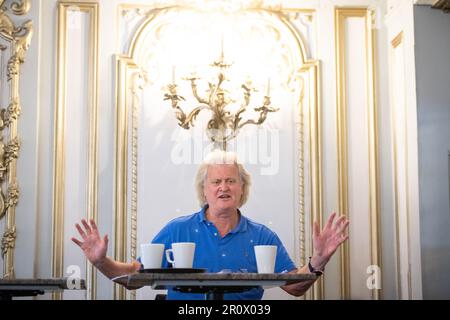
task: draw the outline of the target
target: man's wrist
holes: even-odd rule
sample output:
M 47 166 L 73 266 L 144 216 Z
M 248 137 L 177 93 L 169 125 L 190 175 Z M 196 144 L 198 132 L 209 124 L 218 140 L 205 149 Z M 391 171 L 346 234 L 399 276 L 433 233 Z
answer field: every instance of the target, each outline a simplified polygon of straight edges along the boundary
M 98 269 L 100 269 L 104 266 L 108 259 L 109 258 L 105 257 L 101 259 L 100 259 L 97 261 L 92 264 Z
M 328 260 L 323 257 L 315 255 L 309 257 L 309 261 L 308 266 L 311 271 L 311 267 L 314 271 L 319 271 L 323 273 L 327 261 Z

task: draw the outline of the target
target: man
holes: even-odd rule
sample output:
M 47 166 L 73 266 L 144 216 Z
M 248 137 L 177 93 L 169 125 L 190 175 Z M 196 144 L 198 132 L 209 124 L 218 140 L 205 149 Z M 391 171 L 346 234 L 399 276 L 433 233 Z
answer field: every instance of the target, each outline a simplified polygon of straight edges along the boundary
M 312 272 L 320 274 L 331 257 L 337 249 L 348 237 L 345 233 L 349 222 L 343 215 L 335 221 L 335 212 L 331 215 L 322 231 L 315 221 L 313 231 L 313 254 L 308 264 L 299 269 L 293 263 L 278 236 L 268 228 L 243 216 L 239 209 L 248 199 L 251 182 L 250 175 L 238 161 L 235 154 L 216 150 L 210 154 L 199 168 L 196 178 L 196 188 L 202 210 L 194 214 L 177 218 L 168 223 L 155 237 L 152 242 L 165 244 L 166 249 L 176 242 L 196 242 L 194 268 L 207 268 L 209 272 L 217 272 L 226 269 L 236 272 L 245 268 L 248 272 L 256 272 L 256 259 L 253 249 L 254 245 L 276 245 L 278 249 L 275 266 L 275 272 L 304 273 Z M 83 240 L 72 239 L 83 251 L 88 260 L 110 279 L 120 275 L 137 272 L 141 267 L 140 262 L 125 263 L 117 262 L 106 256 L 108 237 L 101 239 L 96 224 L 92 220 L 90 225 L 82 219 L 83 229 L 78 223 L 76 226 Z M 225 294 L 225 299 L 262 299 L 263 288 L 256 288 L 245 292 L 233 294 Z M 311 280 L 281 287 L 287 292 L 295 296 L 303 295 L 315 281 Z M 168 299 L 203 299 L 205 295 L 182 293 L 168 289 Z M 163 265 L 168 266 L 164 257 Z

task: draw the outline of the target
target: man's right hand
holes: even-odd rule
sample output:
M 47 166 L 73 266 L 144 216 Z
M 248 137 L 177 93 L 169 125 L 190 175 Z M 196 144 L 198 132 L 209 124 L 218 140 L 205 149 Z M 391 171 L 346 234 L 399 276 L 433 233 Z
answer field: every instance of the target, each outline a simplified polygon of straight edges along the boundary
M 75 225 L 79 233 L 83 240 L 81 241 L 73 237 L 72 236 L 71 240 L 80 247 L 83 251 L 87 259 L 96 267 L 100 267 L 106 258 L 106 254 L 108 245 L 108 236 L 106 235 L 101 239 L 96 223 L 91 218 L 89 225 L 85 219 L 82 219 L 82 225 L 84 226 L 84 230 L 78 223 Z

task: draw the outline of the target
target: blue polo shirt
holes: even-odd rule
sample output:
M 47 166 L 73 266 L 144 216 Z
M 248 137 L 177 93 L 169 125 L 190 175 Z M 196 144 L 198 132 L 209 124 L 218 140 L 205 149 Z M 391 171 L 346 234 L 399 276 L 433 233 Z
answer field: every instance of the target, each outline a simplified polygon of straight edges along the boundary
M 254 249 L 254 245 L 274 245 L 278 246 L 275 267 L 275 273 L 288 272 L 296 268 L 278 236 L 268 228 L 245 217 L 239 211 L 240 219 L 238 225 L 224 237 L 222 238 L 214 224 L 207 220 L 205 214 L 207 205 L 198 212 L 191 215 L 179 217 L 169 222 L 153 239 L 151 243 L 161 243 L 165 245 L 165 249 L 171 248 L 171 244 L 177 242 L 195 242 L 196 246 L 193 264 L 193 268 L 206 268 L 211 274 L 227 269 L 233 272 L 241 272 L 245 270 L 250 273 L 256 273 L 257 269 Z M 225 300 L 240 300 L 245 299 L 258 300 L 262 298 L 264 290 L 260 287 L 241 293 L 231 293 L 223 295 Z M 173 300 L 205 300 L 205 294 L 198 294 L 182 293 L 169 289 L 167 298 Z M 163 267 L 168 267 L 168 262 L 163 254 Z

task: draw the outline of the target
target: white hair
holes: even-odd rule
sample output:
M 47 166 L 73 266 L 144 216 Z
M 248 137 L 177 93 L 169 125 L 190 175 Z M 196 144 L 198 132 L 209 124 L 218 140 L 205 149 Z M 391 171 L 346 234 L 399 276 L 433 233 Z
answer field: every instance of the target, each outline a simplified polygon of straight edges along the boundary
M 237 154 L 233 152 L 229 152 L 216 149 L 208 154 L 204 159 L 198 169 L 195 180 L 195 184 L 198 200 L 201 207 L 202 207 L 207 203 L 206 198 L 204 194 L 204 185 L 207 175 L 207 170 L 209 166 L 213 165 L 228 164 L 232 164 L 236 165 L 238 169 L 238 173 L 242 187 L 243 193 L 239 203 L 239 207 L 243 206 L 247 201 L 249 196 L 251 184 L 251 176 L 240 162 L 238 161 Z

